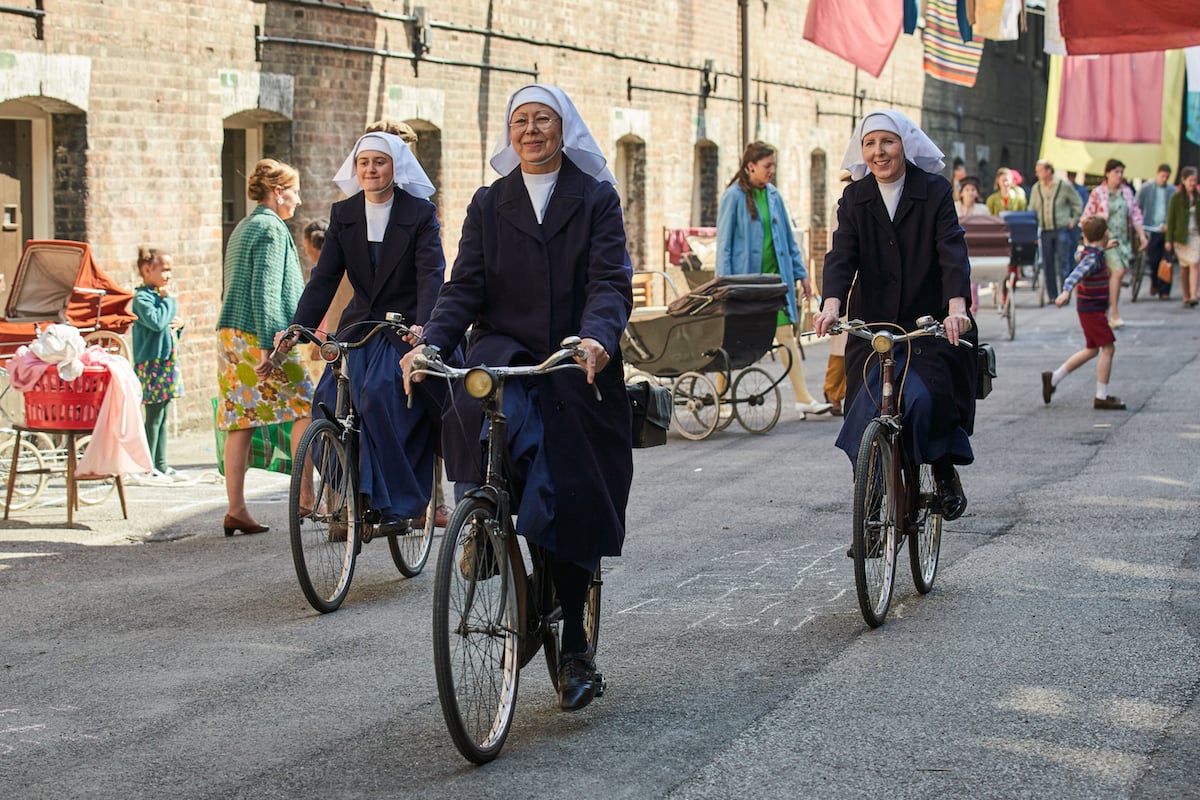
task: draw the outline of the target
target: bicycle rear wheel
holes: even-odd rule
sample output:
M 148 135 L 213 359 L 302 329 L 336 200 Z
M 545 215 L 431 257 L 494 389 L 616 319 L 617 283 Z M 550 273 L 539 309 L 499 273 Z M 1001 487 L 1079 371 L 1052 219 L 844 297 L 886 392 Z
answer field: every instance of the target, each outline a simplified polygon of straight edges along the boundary
M 897 542 L 894 475 L 891 444 L 883 424 L 878 420 L 871 420 L 863 434 L 855 470 L 853 533 L 854 572 L 858 599 L 863 619 L 872 627 L 877 627 L 884 622 L 890 603 L 895 573 Z
M 437 490 L 442 477 L 441 459 L 435 457 L 430 501 L 427 505 L 423 526 L 419 528 L 410 527 L 405 534 L 388 534 L 389 549 L 396 566 L 404 577 L 412 578 L 421 573 L 430 555 L 435 525 L 437 502 Z
M 449 521 L 436 565 L 433 607 L 433 649 L 439 701 L 450 736 L 463 757 L 479 765 L 497 757 L 512 725 L 519 681 L 519 647 L 520 611 L 509 553 L 493 533 L 500 525 L 494 504 L 482 497 L 468 497 L 458 504 Z
M 935 483 L 930 464 L 922 464 L 917 469 L 917 511 L 913 529 L 908 534 L 910 565 L 915 587 L 922 594 L 928 593 L 933 586 L 938 566 L 943 521 Z
M 592 575 L 584 607 L 584 627 L 589 655 L 595 657 L 598 647 L 602 584 L 601 572 L 599 566 Z M 543 638 L 543 648 L 552 685 L 557 689 L 558 675 L 561 651 L 561 627 L 556 623 Z
M 313 421 L 302 437 L 294 456 L 289 501 L 290 536 L 293 558 L 299 584 L 310 606 L 323 613 L 332 612 L 340 606 L 348 592 L 360 543 L 355 466 L 350 465 L 340 426 L 329 420 Z M 311 509 L 301 507 L 302 489 L 311 481 L 313 504 Z

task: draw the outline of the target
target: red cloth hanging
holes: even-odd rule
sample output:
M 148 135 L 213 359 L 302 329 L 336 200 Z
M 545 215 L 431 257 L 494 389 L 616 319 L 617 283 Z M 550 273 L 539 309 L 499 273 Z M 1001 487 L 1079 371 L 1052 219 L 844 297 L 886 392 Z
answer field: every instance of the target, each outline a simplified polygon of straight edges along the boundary
M 1058 6 L 1061 30 L 1069 55 L 1126 53 L 1162 51 L 1200 44 L 1200 3 L 1195 0 L 1141 0 L 1133 4 L 1119 0 L 1059 0 Z

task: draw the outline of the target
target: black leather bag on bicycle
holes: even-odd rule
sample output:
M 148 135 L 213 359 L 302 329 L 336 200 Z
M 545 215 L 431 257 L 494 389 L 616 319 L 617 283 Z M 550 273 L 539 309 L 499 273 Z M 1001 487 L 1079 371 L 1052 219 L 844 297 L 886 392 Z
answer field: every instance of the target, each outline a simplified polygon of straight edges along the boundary
M 672 391 L 666 387 L 643 381 L 626 385 L 632 412 L 633 448 L 644 448 L 665 445 L 672 410 Z
M 980 343 L 977 347 L 977 385 L 976 398 L 980 400 L 985 399 L 992 390 L 992 382 L 997 376 L 996 352 L 990 344 Z

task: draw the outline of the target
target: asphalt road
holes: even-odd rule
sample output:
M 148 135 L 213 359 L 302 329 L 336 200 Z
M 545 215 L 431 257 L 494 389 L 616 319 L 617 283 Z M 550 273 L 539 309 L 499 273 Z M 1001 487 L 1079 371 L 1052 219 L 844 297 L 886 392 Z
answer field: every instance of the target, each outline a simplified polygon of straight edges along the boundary
M 1016 340 L 1007 343 L 994 311 L 980 312 L 982 333 L 999 351 L 1000 377 L 976 420 L 976 464 L 962 472 L 971 508 L 946 530 L 937 587 L 918 597 L 903 567 L 887 625 L 869 630 L 859 616 L 848 558 L 850 475 L 831 417 L 797 421 L 787 401 L 780 425 L 763 437 L 732 429 L 699 443 L 672 437 L 666 447 L 638 452 L 625 555 L 606 562 L 600 665 L 609 680 L 608 694 L 577 715 L 559 713 L 546 671 L 536 660 L 523 672 L 516 722 L 500 760 L 480 769 L 463 761 L 446 734 L 436 696 L 430 637 L 431 574 L 401 579 L 382 541 L 366 545 L 345 606 L 324 617 L 310 610 L 297 587 L 283 524 L 284 479 L 256 471 L 254 509 L 277 528 L 264 535 L 227 540 L 220 534 L 223 488 L 213 480 L 209 434 L 189 433 L 170 444 L 175 461 L 193 480 L 170 487 L 130 487 L 131 520 L 123 522 L 116 501 L 80 510 L 76 530 L 64 530 L 61 495 L 0 525 L 0 796 L 8 798 L 420 797 L 773 798 L 782 797 L 1195 798 L 1200 777 L 1200 622 L 1198 349 L 1200 313 L 1157 301 L 1125 304 L 1112 385 L 1130 411 L 1093 411 L 1091 364 L 1066 380 L 1048 408 L 1041 402 L 1039 371 L 1055 367 L 1082 343 L 1073 311 L 1041 308 L 1022 290 Z M 828 348 L 809 348 L 809 385 L 819 387 Z

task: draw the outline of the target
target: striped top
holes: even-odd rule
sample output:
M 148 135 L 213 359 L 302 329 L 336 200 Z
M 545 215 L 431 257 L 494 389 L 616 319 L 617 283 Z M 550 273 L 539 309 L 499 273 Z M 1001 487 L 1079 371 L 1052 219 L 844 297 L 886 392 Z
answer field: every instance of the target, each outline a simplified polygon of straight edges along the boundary
M 1109 271 L 1103 249 L 1090 245 L 1085 246 L 1078 263 L 1063 284 L 1063 291 L 1068 292 L 1078 285 L 1076 293 L 1076 306 L 1078 312 L 1107 312 L 1109 304 Z
M 229 328 L 256 335 L 262 348 L 271 348 L 276 333 L 285 329 L 290 323 L 304 287 L 300 264 L 294 241 L 284 221 L 271 209 L 260 205 L 237 225 L 230 237 L 225 255 L 223 274 L 223 304 L 217 325 L 218 329 Z

